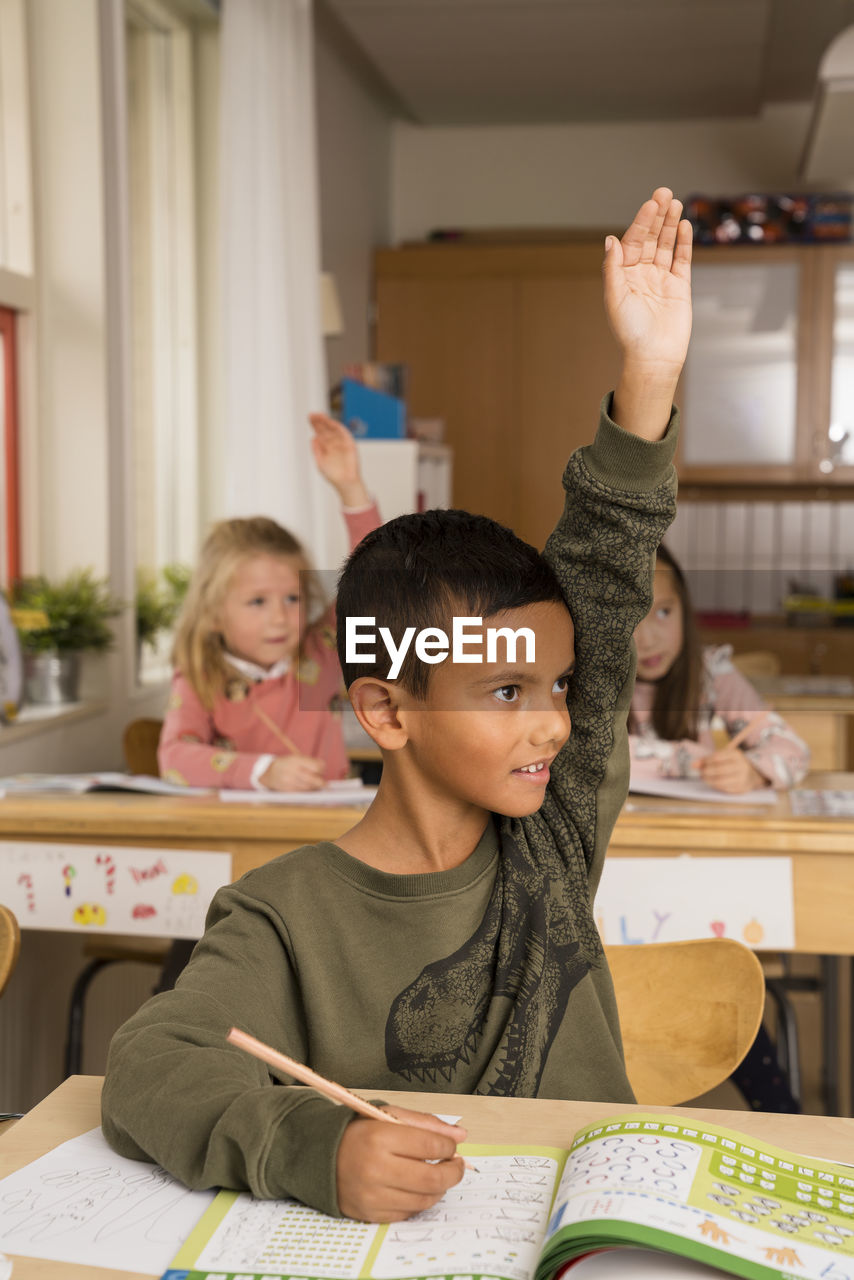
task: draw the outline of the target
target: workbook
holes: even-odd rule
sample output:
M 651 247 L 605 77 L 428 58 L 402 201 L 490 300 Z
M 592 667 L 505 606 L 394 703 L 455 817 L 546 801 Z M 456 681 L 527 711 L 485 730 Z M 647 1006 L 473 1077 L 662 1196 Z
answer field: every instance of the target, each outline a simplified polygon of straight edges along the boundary
M 445 1280 L 549 1280 L 577 1264 L 581 1280 L 589 1254 L 615 1249 L 613 1275 L 652 1274 L 636 1260 L 662 1250 L 662 1274 L 703 1275 L 709 1269 L 755 1280 L 790 1279 L 854 1280 L 854 1169 L 786 1152 L 734 1131 L 686 1121 L 676 1115 L 635 1113 L 606 1119 L 579 1130 L 568 1150 L 544 1147 L 460 1146 L 472 1167 L 437 1205 L 403 1222 L 380 1225 L 331 1218 L 292 1200 L 262 1201 L 243 1193 L 220 1192 L 178 1253 L 164 1280 Z
M 82 794 L 97 791 L 137 792 L 179 796 L 216 794 L 211 789 L 185 786 L 147 775 L 116 772 L 96 772 L 76 774 L 47 774 L 37 773 L 21 774 L 0 778 L 0 797 L 7 795 L 51 793 Z

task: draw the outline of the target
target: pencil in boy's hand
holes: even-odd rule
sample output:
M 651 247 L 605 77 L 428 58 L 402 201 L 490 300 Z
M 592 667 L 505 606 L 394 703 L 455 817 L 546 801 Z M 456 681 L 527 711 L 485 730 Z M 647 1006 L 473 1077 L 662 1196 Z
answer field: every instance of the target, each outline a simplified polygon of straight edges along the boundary
M 321 1076 L 306 1066 L 236 1028 L 232 1028 L 226 1037 L 229 1042 L 283 1072 L 311 1087 L 336 1104 L 345 1105 L 362 1115 L 388 1123 L 404 1124 L 399 1118 L 368 1102 L 344 1087 Z M 473 1166 L 464 1160 L 466 1170 L 478 1172 Z
M 295 755 L 299 755 L 303 754 L 294 743 L 275 723 L 261 708 L 255 705 L 254 710 L 256 715 L 290 752 Z
M 227 1037 L 229 1042 L 316 1090 L 337 1104 L 349 1106 L 360 1114 L 376 1119 L 397 1124 L 402 1123 L 396 1117 L 366 1101 L 342 1086 L 327 1080 L 309 1068 L 242 1031 L 232 1027 Z

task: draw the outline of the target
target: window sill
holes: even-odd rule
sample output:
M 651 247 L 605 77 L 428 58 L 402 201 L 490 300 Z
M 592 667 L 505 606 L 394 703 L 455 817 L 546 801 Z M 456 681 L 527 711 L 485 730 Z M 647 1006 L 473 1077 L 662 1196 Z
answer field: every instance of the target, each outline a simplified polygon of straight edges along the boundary
M 14 723 L 0 726 L 0 746 L 5 746 L 17 741 L 63 726 L 87 719 L 103 713 L 109 709 L 108 700 L 90 700 L 64 704 L 47 704 L 43 705 L 29 704 L 22 707 Z

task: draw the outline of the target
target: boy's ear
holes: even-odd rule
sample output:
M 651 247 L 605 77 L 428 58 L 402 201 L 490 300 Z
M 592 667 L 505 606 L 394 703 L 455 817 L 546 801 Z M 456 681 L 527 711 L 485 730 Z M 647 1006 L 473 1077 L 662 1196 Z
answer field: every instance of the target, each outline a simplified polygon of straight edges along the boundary
M 404 746 L 409 737 L 398 715 L 398 689 L 396 684 L 371 677 L 361 677 L 353 682 L 348 691 L 350 701 L 359 723 L 381 749 L 397 750 Z

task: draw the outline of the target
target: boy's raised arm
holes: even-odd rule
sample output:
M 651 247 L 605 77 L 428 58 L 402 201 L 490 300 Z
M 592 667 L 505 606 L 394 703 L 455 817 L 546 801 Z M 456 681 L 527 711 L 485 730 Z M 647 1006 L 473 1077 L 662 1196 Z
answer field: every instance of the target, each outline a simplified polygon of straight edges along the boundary
M 623 429 L 651 441 L 661 439 L 667 427 L 677 382 L 686 356 L 691 329 L 690 275 L 692 232 L 691 223 L 681 219 L 682 205 L 668 188 L 660 186 L 640 208 L 622 238 L 608 236 L 603 270 L 605 303 L 608 320 L 623 357 L 623 368 L 613 397 L 612 418 Z

